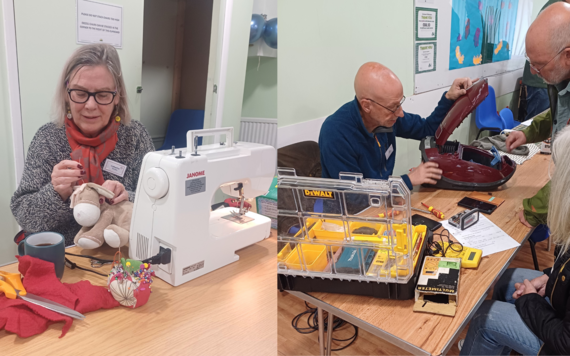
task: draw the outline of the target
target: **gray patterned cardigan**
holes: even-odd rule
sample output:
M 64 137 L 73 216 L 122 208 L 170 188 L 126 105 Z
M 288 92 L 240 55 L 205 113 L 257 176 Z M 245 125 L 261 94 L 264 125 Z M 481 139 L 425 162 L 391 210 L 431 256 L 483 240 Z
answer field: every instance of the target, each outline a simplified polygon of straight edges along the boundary
M 66 246 L 73 244 L 73 239 L 81 227 L 74 219 L 69 199 L 63 201 L 51 183 L 51 176 L 54 166 L 63 160 L 70 160 L 71 149 L 66 136 L 65 127 L 59 127 L 54 123 L 49 123 L 42 126 L 35 135 L 28 150 L 22 179 L 18 188 L 11 199 L 11 210 L 19 225 L 27 232 L 51 231 L 61 233 L 65 238 Z M 134 201 L 142 161 L 146 153 L 154 151 L 152 139 L 142 123 L 133 120 L 129 126 L 121 125 L 117 131 L 118 141 L 115 148 L 107 158 L 127 166 L 123 178 L 103 170 L 104 180 L 115 180 L 122 183 L 128 192 L 130 201 Z M 101 168 L 105 163 L 106 159 L 101 162 Z

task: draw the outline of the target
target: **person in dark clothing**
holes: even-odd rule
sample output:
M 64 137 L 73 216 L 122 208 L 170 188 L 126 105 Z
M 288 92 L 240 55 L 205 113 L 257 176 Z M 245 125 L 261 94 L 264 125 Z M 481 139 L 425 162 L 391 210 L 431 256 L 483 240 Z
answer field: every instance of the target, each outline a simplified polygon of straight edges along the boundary
M 460 341 L 461 355 L 508 355 L 511 349 L 525 355 L 533 354 L 548 355 L 570 355 L 570 253 L 568 249 L 570 242 L 570 226 L 568 219 L 570 212 L 570 128 L 566 127 L 560 133 L 553 145 L 553 159 L 556 169 L 551 181 L 551 191 L 549 205 L 548 223 L 554 243 L 561 249 L 553 267 L 543 272 L 526 269 L 509 269 L 501 278 L 495 288 L 493 299 L 485 301 L 473 317 L 465 340 Z
M 527 94 L 527 104 L 525 120 L 531 119 L 549 109 L 550 105 L 549 97 L 547 89 L 547 85 L 541 77 L 531 72 L 530 64 L 527 60 L 525 64 L 522 81 L 525 86 Z M 541 10 L 542 11 L 549 6 L 557 2 L 561 2 L 565 0 L 548 0 Z M 565 1 L 570 3 L 570 0 Z
M 401 82 L 391 70 L 379 63 L 369 62 L 361 66 L 355 78 L 355 89 L 356 95 L 353 101 L 347 103 L 326 119 L 321 128 L 319 142 L 323 178 L 339 179 L 339 172 L 363 173 L 363 178 L 386 179 L 393 173 L 396 153 L 396 137 L 420 140 L 425 137 L 434 135 L 438 127 L 455 100 L 466 93 L 466 89 L 473 84 L 469 78 L 456 79 L 449 90 L 443 94 L 434 112 L 426 120 L 417 115 L 404 112 L 401 106 L 405 99 Z M 426 183 L 435 184 L 441 177 L 442 172 L 434 162 L 426 162 L 415 168 L 411 169 L 409 174 L 401 177 L 411 191 L 415 185 Z

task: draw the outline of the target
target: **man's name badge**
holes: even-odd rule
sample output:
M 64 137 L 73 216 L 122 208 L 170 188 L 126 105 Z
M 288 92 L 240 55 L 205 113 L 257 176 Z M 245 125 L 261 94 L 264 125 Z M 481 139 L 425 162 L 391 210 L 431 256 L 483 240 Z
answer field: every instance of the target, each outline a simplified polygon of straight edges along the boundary
M 126 170 L 127 166 L 112 160 L 108 159 L 107 158 L 103 167 L 103 170 L 111 173 L 116 175 L 120 177 L 123 177 Z
M 390 146 L 385 153 L 385 155 L 386 159 L 390 159 L 389 158 L 394 151 L 393 145 L 390 145 Z

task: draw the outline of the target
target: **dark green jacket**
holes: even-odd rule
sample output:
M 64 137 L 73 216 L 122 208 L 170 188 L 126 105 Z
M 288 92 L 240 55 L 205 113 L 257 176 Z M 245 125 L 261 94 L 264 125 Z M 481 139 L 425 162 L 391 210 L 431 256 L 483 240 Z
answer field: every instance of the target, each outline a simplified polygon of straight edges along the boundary
M 541 142 L 551 137 L 553 126 L 552 112 L 556 113 L 556 105 L 558 92 L 555 86 L 548 85 L 551 108 L 534 117 L 531 125 L 522 131 L 525 135 L 528 143 Z M 550 190 L 550 181 L 532 198 L 524 199 L 523 202 L 524 214 L 525 218 L 530 225 L 535 226 L 542 224 L 547 224 L 548 203 Z

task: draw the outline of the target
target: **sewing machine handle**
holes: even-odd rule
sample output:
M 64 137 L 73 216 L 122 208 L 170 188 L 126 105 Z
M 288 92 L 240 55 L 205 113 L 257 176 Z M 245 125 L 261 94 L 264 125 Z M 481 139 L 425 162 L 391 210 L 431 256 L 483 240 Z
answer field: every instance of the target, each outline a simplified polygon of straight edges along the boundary
M 227 128 L 216 128 L 212 129 L 192 130 L 187 132 L 187 147 L 193 151 L 197 150 L 197 146 L 198 138 L 201 137 L 212 136 L 222 134 L 226 134 L 226 141 L 224 147 L 232 147 L 234 143 L 234 127 L 229 127 Z

